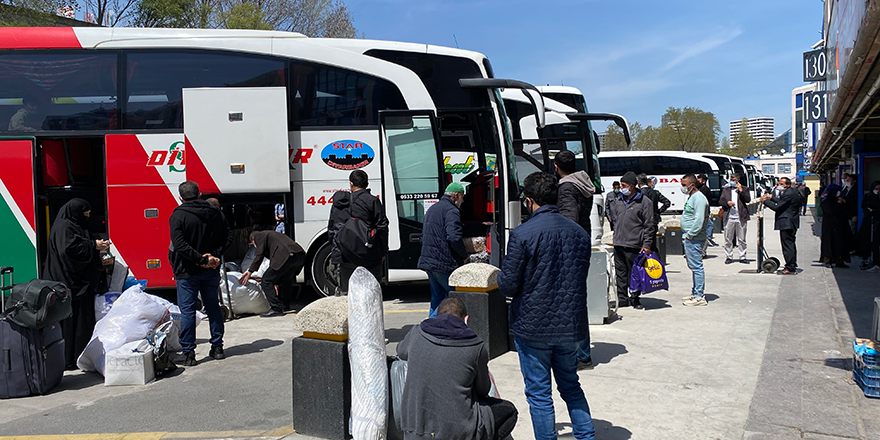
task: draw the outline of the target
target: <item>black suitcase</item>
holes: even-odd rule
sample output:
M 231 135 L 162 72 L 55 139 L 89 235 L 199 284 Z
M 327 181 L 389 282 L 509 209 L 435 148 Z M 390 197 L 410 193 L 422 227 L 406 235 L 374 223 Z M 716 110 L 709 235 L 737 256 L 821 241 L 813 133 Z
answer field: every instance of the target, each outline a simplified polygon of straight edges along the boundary
M 65 368 L 65 346 L 60 323 L 54 323 L 37 330 L 25 328 L 7 320 L 0 320 L 0 381 L 0 398 L 22 397 L 47 393 L 61 381 Z M 0 309 L 5 309 L 6 291 L 10 289 L 12 284 L 12 268 L 2 267 L 0 273 Z M 7 275 L 10 282 L 6 283 Z

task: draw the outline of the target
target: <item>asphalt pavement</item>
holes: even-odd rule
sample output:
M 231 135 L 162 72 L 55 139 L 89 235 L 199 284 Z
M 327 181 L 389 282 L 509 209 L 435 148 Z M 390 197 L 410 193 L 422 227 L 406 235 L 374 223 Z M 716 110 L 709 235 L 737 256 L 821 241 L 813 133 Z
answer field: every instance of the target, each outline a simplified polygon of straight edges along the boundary
M 691 287 L 691 274 L 681 256 L 668 256 L 669 289 L 644 296 L 645 310 L 623 309 L 611 324 L 590 326 L 595 368 L 578 373 L 593 414 L 598 439 L 880 439 L 880 400 L 866 398 L 851 380 L 851 338 L 870 336 L 874 296 L 880 296 L 880 274 L 859 271 L 857 258 L 850 269 L 826 268 L 817 262 L 819 252 L 818 225 L 810 215 L 803 217 L 798 239 L 800 274 L 792 276 L 755 273 L 756 221 L 748 225 L 748 264 L 725 264 L 722 247 L 710 247 L 706 265 L 708 307 L 685 307 L 680 303 Z M 90 439 L 233 438 L 306 439 L 292 427 L 291 353 L 294 313 L 278 318 L 243 317 L 226 323 L 226 359 L 218 362 L 207 357 L 207 322 L 199 326 L 198 366 L 188 367 L 142 387 L 104 387 L 102 377 L 96 373 L 67 372 L 60 386 L 48 395 L 0 401 L 0 438 Z M 396 345 L 411 328 L 427 316 L 429 293 L 426 283 L 386 288 L 384 307 L 388 354 L 396 353 Z M 489 362 L 502 398 L 514 401 L 521 414 L 512 437 L 517 440 L 533 438 L 516 352 L 509 352 Z M 565 405 L 554 391 L 559 438 L 573 438 Z M 772 231 L 772 214 L 768 212 L 766 242 L 768 253 L 781 258 L 778 234 Z

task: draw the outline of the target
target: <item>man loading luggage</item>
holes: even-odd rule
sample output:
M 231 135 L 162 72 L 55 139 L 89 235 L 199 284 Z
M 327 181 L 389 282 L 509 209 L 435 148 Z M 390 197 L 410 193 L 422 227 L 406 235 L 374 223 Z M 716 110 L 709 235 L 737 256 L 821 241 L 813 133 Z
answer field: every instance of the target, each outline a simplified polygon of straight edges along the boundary
M 262 317 L 284 316 L 284 310 L 289 309 L 294 278 L 303 267 L 305 259 L 305 252 L 296 242 L 286 235 L 275 231 L 258 231 L 252 233 L 249 242 L 256 247 L 255 258 L 247 271 L 238 280 L 243 286 L 250 278 L 252 273 L 258 271 L 264 258 L 269 258 L 270 266 L 265 272 L 260 280 L 261 289 L 265 295 L 270 306 L 270 310 L 260 315 Z
M 220 256 L 232 245 L 233 236 L 221 211 L 215 208 L 206 201 L 199 199 L 201 194 L 197 184 L 191 181 L 185 181 L 179 185 L 179 194 L 182 204 L 175 208 L 169 219 L 171 246 L 169 250 L 169 258 L 177 285 L 177 298 L 181 313 L 180 343 L 182 348 L 181 356 L 174 361 L 188 367 L 196 365 L 195 354 L 196 343 L 195 339 L 196 327 L 195 316 L 197 300 L 201 292 L 202 302 L 209 319 L 211 349 L 209 355 L 215 359 L 224 359 L 223 346 L 224 322 L 218 296 L 220 281 Z

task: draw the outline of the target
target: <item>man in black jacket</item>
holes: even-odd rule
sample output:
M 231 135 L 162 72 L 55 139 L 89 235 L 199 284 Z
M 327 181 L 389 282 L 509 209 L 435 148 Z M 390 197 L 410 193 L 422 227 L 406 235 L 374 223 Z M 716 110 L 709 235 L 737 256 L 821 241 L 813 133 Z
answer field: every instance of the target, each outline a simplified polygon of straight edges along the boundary
M 220 278 L 219 267 L 221 255 L 232 245 L 233 236 L 221 211 L 215 208 L 207 202 L 199 199 L 200 194 L 197 183 L 190 181 L 185 181 L 179 185 L 179 193 L 182 204 L 175 208 L 169 219 L 171 246 L 169 250 L 169 259 L 176 279 L 178 305 L 181 310 L 180 344 L 182 348 L 181 357 L 175 360 L 186 366 L 195 366 L 195 320 L 196 304 L 200 292 L 204 307 L 209 319 L 211 349 L 209 355 L 215 359 L 224 359 L 223 344 L 224 325 L 218 297 Z
M 629 285 L 632 269 L 635 259 L 640 253 L 648 253 L 655 236 L 654 219 L 652 201 L 646 197 L 637 186 L 637 179 L 633 171 L 628 171 L 621 179 L 621 193 L 612 202 L 610 207 L 615 223 L 615 229 L 613 238 L 614 252 L 614 263 L 619 307 L 625 307 L 631 305 L 636 309 L 644 309 L 641 304 L 639 291 L 629 292 Z
M 739 253 L 739 261 L 744 264 L 749 262 L 746 258 L 746 241 L 747 223 L 750 218 L 747 204 L 752 200 L 748 186 L 742 185 L 743 176 L 738 173 L 731 178 L 731 182 L 722 188 L 719 200 L 723 212 L 722 219 L 725 243 L 724 248 L 727 257 L 725 263 L 730 265 L 733 261 L 733 245 L 736 240 Z
M 429 319 L 437 316 L 439 303 L 444 300 L 452 289 L 448 283 L 449 277 L 454 270 L 466 262 L 468 255 L 462 239 L 462 228 L 460 207 L 464 199 L 464 188 L 460 183 L 454 182 L 448 185 L 442 198 L 426 211 L 421 238 L 421 252 L 417 267 L 427 272 L 430 284 L 431 296 Z
M 554 166 L 557 174 L 560 178 L 558 186 L 557 206 L 561 214 L 577 223 L 589 234 L 591 233 L 591 224 L 590 219 L 593 203 L 593 196 L 595 192 L 595 186 L 592 182 L 589 175 L 583 170 L 577 171 L 575 167 L 575 155 L 570 151 L 564 150 L 555 155 Z
M 604 214 L 605 218 L 609 221 L 609 225 L 612 232 L 614 231 L 614 222 L 613 213 L 611 207 L 613 201 L 617 199 L 620 192 L 620 182 L 615 180 L 612 184 L 612 191 L 609 191 L 605 196 L 605 210 Z
M 671 205 L 671 201 L 667 198 L 659 191 L 653 188 L 653 180 L 648 178 L 648 176 L 644 173 L 640 173 L 637 177 L 637 183 L 644 196 L 651 200 L 654 211 L 654 215 L 653 222 L 655 233 L 661 220 L 661 214 L 667 210 Z M 656 235 L 652 238 L 651 250 L 654 252 L 658 252 Z
M 270 311 L 259 315 L 263 317 L 283 316 L 291 298 L 294 277 L 299 273 L 304 264 L 305 252 L 295 241 L 286 235 L 275 231 L 259 231 L 252 233 L 249 240 L 251 245 L 255 246 L 256 251 L 254 260 L 248 269 L 239 279 L 240 284 L 244 285 L 251 276 L 251 274 L 259 269 L 264 258 L 269 258 L 270 266 L 263 275 L 260 281 L 261 288 L 270 306 Z
M 776 213 L 774 225 L 774 229 L 780 231 L 780 237 L 785 264 L 782 274 L 787 275 L 797 275 L 797 263 L 796 234 L 799 227 L 800 207 L 802 202 L 796 189 L 792 188 L 790 178 L 784 177 L 779 180 L 778 190 L 771 194 L 766 194 L 761 197 L 763 204 Z
M 382 257 L 363 265 L 381 283 L 383 263 L 388 250 L 389 223 L 385 213 L 384 207 L 378 198 L 372 195 L 367 187 L 369 183 L 368 176 L 363 170 L 354 170 L 349 175 L 351 193 L 349 211 L 349 218 L 354 219 L 359 219 L 365 223 L 370 230 L 375 229 L 376 233 L 373 245 L 380 247 Z M 343 294 L 347 293 L 349 280 L 353 272 L 359 265 L 349 260 L 346 256 L 345 249 L 339 248 L 341 256 L 340 273 L 340 290 Z M 333 241 L 336 247 L 340 246 L 339 242 Z
M 855 249 L 855 242 L 852 238 L 857 235 L 858 227 L 858 200 L 859 196 L 858 183 L 858 174 L 845 174 L 843 181 L 844 187 L 839 196 L 841 201 L 844 205 L 842 215 L 847 221 L 851 231 L 846 236 L 846 251 L 850 252 Z
M 504 439 L 512 432 L 517 420 L 518 413 L 513 403 L 489 396 L 491 381 L 488 368 L 488 352 L 483 341 L 466 325 L 467 313 L 464 303 L 455 297 L 442 300 L 437 310 L 437 317 L 426 319 L 412 329 L 397 347 L 398 356 L 407 362 L 407 376 L 402 398 L 402 427 L 405 439 L 435 438 L 440 439 Z

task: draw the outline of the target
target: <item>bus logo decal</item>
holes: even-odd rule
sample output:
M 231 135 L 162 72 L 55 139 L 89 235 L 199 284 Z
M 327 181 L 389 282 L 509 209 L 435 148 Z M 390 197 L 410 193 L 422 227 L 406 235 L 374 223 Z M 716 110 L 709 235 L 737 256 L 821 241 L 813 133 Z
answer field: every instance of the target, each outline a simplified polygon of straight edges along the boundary
M 451 157 L 447 155 L 444 159 L 444 167 L 446 173 L 457 174 L 467 174 L 471 172 L 475 167 L 473 164 L 474 156 L 470 155 L 464 163 L 456 163 L 452 164 L 450 163 Z
M 167 151 L 161 150 L 153 151 L 148 159 L 147 166 L 161 166 L 165 165 L 169 166 L 169 172 L 185 172 L 185 167 L 186 163 L 185 156 L 185 150 L 180 147 L 185 142 L 179 141 L 172 144 Z M 178 169 L 175 164 L 176 164 L 182 167 Z
M 290 149 L 290 153 L 292 157 L 291 162 L 292 164 L 299 163 L 308 163 L 313 153 L 313 149 L 309 148 L 303 149 Z
M 339 140 L 326 145 L 321 152 L 321 158 L 327 165 L 333 168 L 343 170 L 353 170 L 365 167 L 372 162 L 375 156 L 374 150 L 365 142 L 353 140 Z

